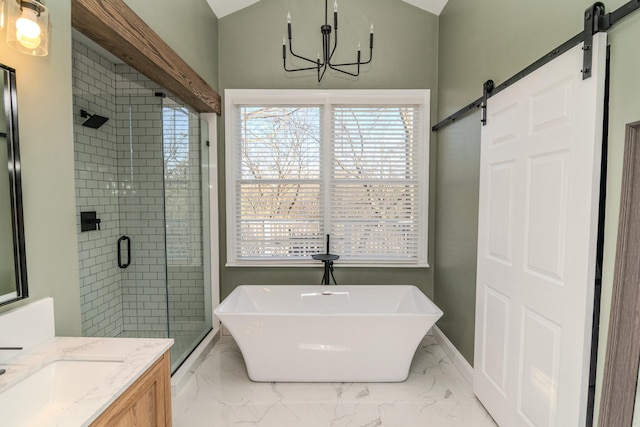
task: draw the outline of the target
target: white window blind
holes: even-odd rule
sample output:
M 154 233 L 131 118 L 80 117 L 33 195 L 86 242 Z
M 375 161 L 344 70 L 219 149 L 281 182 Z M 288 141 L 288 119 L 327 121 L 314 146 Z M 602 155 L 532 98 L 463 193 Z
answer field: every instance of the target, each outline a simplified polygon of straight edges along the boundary
M 427 236 L 429 93 L 424 91 L 233 91 L 226 91 L 227 247 L 228 265 L 316 265 L 310 255 L 325 252 L 325 235 L 331 234 L 331 253 L 338 254 L 342 264 L 426 266 Z
M 420 126 L 420 105 L 386 106 L 357 106 L 342 105 L 333 107 L 331 149 L 331 236 L 334 242 L 334 252 L 350 260 L 418 261 L 420 234 L 420 210 L 419 153 L 421 146 L 417 130 Z

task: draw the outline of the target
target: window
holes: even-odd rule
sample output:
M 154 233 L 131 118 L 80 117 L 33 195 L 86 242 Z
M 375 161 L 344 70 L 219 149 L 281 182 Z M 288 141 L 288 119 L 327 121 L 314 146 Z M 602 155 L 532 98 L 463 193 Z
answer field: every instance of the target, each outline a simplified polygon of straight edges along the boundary
M 187 108 L 176 103 L 166 97 L 163 101 L 162 115 L 163 137 L 165 215 L 166 221 L 166 249 L 167 261 L 169 265 L 202 265 L 202 239 L 200 187 L 201 178 L 200 167 L 199 122 Z
M 226 90 L 226 106 L 227 261 L 227 265 L 318 265 L 310 259 L 313 254 L 326 252 L 326 234 L 331 236 L 330 252 L 339 255 L 342 265 L 377 265 L 427 266 L 427 222 L 428 179 L 429 91 L 401 90 L 370 91 Z

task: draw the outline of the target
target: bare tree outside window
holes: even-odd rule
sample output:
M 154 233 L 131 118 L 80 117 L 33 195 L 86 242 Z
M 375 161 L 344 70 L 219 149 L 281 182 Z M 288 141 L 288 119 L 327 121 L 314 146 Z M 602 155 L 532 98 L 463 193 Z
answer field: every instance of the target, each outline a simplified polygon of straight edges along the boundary
M 241 107 L 241 177 L 239 181 L 241 228 L 239 237 L 243 242 L 244 256 L 308 256 L 322 249 L 322 219 L 320 205 L 321 189 L 320 172 L 320 111 L 318 107 Z
M 166 99 L 163 108 L 163 138 L 165 210 L 166 230 L 167 262 L 171 265 L 199 265 L 201 261 L 200 253 L 202 249 L 200 201 L 200 154 L 198 140 L 198 121 L 191 118 L 188 110 L 184 107 Z

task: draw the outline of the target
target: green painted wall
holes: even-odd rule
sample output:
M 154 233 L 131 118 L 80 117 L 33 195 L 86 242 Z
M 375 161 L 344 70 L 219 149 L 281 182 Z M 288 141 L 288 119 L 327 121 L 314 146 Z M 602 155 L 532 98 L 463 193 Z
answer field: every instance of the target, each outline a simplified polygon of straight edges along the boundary
M 224 17 L 219 20 L 219 70 L 221 95 L 224 89 L 274 89 L 279 88 L 328 89 L 381 89 L 404 88 L 432 90 L 432 120 L 435 120 L 435 108 L 437 77 L 437 54 L 438 20 L 436 16 L 398 0 L 355 0 L 339 2 L 339 17 L 340 39 L 337 54 L 340 61 L 353 59 L 359 42 L 365 55 L 368 45 L 369 24 L 373 22 L 375 35 L 373 63 L 364 68 L 359 78 L 351 78 L 328 73 L 319 85 L 314 73 L 284 73 L 282 63 L 282 40 L 286 33 L 287 11 L 291 12 L 294 50 L 315 59 L 320 42 L 320 26 L 324 21 L 324 3 L 316 0 L 262 0 L 254 5 Z M 319 263 L 318 268 L 255 268 L 221 267 L 221 298 L 225 296 L 239 284 L 318 284 L 322 277 L 322 267 Z M 432 295 L 433 278 L 432 269 L 344 268 L 336 266 L 335 277 L 339 284 L 416 284 L 428 295 Z M 226 241 L 224 167 L 224 118 L 219 123 L 219 155 L 220 227 L 220 260 L 223 267 L 226 261 Z M 431 197 L 430 232 L 430 265 L 433 259 L 433 197 Z M 432 142 L 431 160 L 435 159 L 434 142 Z
M 147 0 L 123 0 L 127 5 L 139 16 L 192 68 L 214 89 L 218 90 L 218 20 L 205 0 L 155 0 L 151 2 Z
M 46 57 L 32 57 L 11 49 L 4 41 L 6 29 L 0 32 L 0 58 L 3 63 L 16 69 L 19 116 L 19 129 L 24 206 L 25 234 L 30 298 L 20 303 L 16 303 L 1 307 L 0 311 L 5 311 L 47 296 L 52 296 L 55 302 L 56 330 L 57 335 L 80 335 L 80 306 L 75 211 L 73 135 L 72 129 L 71 56 L 71 4 L 69 0 L 49 2 L 51 17 L 50 55 Z
M 483 82 L 491 78 L 498 84 L 582 30 L 582 14 L 593 2 L 588 0 L 521 2 L 505 0 L 488 0 L 481 2 L 450 0 L 440 17 L 438 115 L 441 119 L 481 96 Z M 435 301 L 446 313 L 438 325 L 469 362 L 473 363 L 473 348 L 477 214 L 477 198 L 480 130 L 479 115 L 475 113 L 456 124 L 438 133 L 436 203 Z M 611 48 L 611 76 L 609 154 L 605 232 L 605 249 L 601 327 L 598 370 L 600 379 L 602 374 L 613 277 L 625 125 L 640 119 L 640 85 L 636 76 L 640 63 L 636 48 L 640 39 L 640 12 L 617 24 L 609 33 Z M 627 2 L 621 0 L 607 2 L 607 13 Z

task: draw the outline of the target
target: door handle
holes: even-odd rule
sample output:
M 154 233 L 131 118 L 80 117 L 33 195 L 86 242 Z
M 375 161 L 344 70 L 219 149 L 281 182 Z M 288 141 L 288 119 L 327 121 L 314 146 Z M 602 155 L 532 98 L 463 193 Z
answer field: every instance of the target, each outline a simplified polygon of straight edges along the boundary
M 130 265 L 131 261 L 131 242 L 129 236 L 123 236 L 118 239 L 117 248 L 118 266 L 121 268 L 126 268 Z M 127 262 L 125 263 L 122 262 L 122 243 L 126 241 L 127 243 Z

